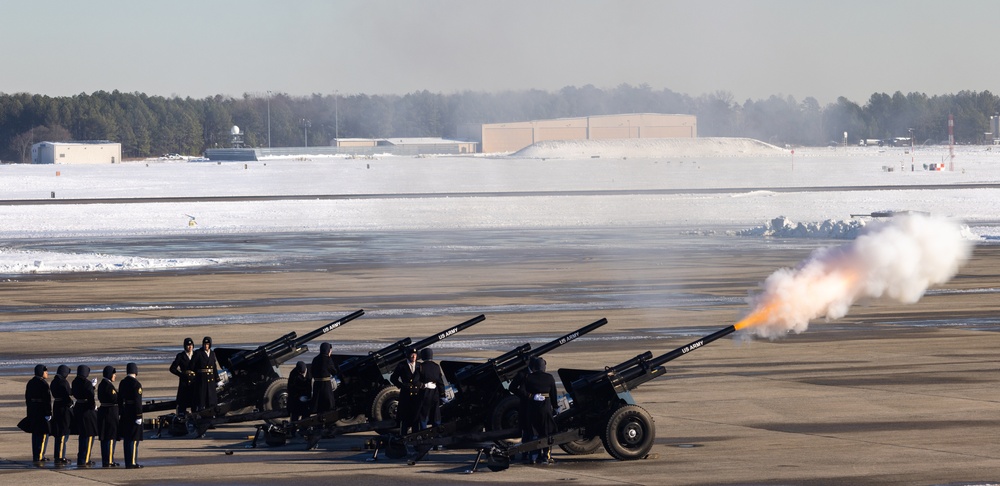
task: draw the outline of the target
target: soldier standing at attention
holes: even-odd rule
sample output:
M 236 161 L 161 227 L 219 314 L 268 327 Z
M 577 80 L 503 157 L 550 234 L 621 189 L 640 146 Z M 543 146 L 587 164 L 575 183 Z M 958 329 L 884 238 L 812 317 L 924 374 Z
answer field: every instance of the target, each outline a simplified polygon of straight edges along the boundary
M 193 347 L 194 341 L 189 337 L 184 339 L 183 344 L 183 351 L 178 353 L 170 366 L 169 371 L 178 377 L 178 385 L 176 397 L 177 405 L 176 412 L 179 416 L 183 416 L 189 408 L 193 408 L 194 387 L 196 374 L 191 368 L 191 363 L 194 351 Z
M 98 436 L 98 418 L 95 410 L 96 400 L 95 387 L 89 378 L 90 368 L 85 365 L 79 365 L 77 369 L 77 375 L 72 384 L 72 393 L 76 401 L 73 407 L 73 418 L 72 429 L 78 434 L 79 444 L 77 463 L 77 468 L 90 468 L 95 464 L 90 460 L 94 436 Z
M 39 364 L 34 367 L 34 375 L 26 385 L 25 394 L 25 400 L 27 411 L 27 430 L 32 436 L 32 459 L 34 467 L 43 467 L 46 460 L 44 456 L 47 440 L 50 430 L 50 421 L 52 414 L 52 403 L 49 385 L 46 380 L 48 375 L 46 366 Z
M 119 426 L 119 434 L 122 438 L 125 454 L 125 464 L 127 469 L 143 468 L 136 462 L 138 445 L 143 438 L 142 415 L 142 385 L 137 379 L 138 369 L 136 363 L 128 363 L 126 368 L 127 376 L 119 385 L 119 400 L 121 411 Z
M 407 360 L 398 364 L 390 376 L 390 382 L 401 390 L 397 410 L 397 417 L 400 427 L 400 434 L 405 436 L 409 433 L 417 431 L 420 384 L 418 374 L 417 350 L 411 347 L 406 349 Z
M 69 367 L 65 365 L 60 365 L 50 385 L 50 389 L 53 399 L 53 411 L 50 423 L 50 432 L 54 439 L 54 467 L 64 467 L 72 462 L 65 456 L 66 445 L 69 437 L 72 419 L 71 407 L 72 401 L 71 385 L 67 379 L 70 371 Z
M 421 362 L 418 371 L 418 380 L 422 385 L 419 401 L 418 414 L 419 426 L 422 431 L 432 425 L 438 427 L 441 423 L 440 402 L 447 385 L 441 367 L 433 359 L 433 352 L 429 347 L 420 351 Z
M 550 435 L 555 431 L 556 425 L 553 419 L 553 412 L 557 406 L 557 391 L 554 377 L 550 374 L 545 372 L 546 362 L 540 357 L 533 357 L 529 362 L 529 371 L 521 385 L 521 391 L 518 395 L 527 402 L 524 406 L 527 412 L 527 420 L 531 429 L 531 441 Z M 534 462 L 538 464 L 553 464 L 550 450 L 547 446 L 532 454 Z
M 312 377 L 306 364 L 302 361 L 298 361 L 288 377 L 288 393 L 287 410 L 289 414 L 289 420 L 293 423 L 303 419 L 309 416 L 311 412 L 312 388 Z M 293 429 L 290 434 L 294 435 L 296 431 Z
M 212 338 L 206 335 L 202 342 L 202 348 L 194 352 L 191 359 L 191 369 L 196 373 L 194 389 L 195 395 L 193 403 L 196 412 L 214 407 L 218 404 L 217 390 L 218 374 L 218 362 L 215 354 L 212 350 Z
M 313 398 L 315 405 L 315 414 L 320 415 L 335 408 L 335 399 L 332 378 L 337 372 L 336 367 L 332 359 L 332 345 L 329 343 L 322 343 L 319 354 L 314 358 L 311 364 L 311 372 L 313 380 Z
M 116 369 L 108 364 L 103 371 L 103 378 L 97 387 L 97 397 L 100 402 L 100 406 L 97 413 L 98 421 L 98 435 L 101 445 L 102 467 L 107 468 L 120 466 L 113 460 L 115 444 L 119 437 L 118 429 L 119 417 L 119 408 L 118 393 L 113 382 L 116 378 Z

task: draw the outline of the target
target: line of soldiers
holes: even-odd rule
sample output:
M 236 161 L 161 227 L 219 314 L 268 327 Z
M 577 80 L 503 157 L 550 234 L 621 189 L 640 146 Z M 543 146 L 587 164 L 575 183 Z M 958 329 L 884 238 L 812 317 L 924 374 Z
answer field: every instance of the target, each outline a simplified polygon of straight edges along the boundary
M 169 368 L 170 372 L 179 378 L 176 399 L 177 403 L 176 410 L 178 416 L 184 416 L 189 409 L 194 412 L 210 409 L 218 405 L 218 397 L 217 390 L 219 378 L 218 373 L 219 366 L 215 353 L 212 349 L 212 340 L 211 336 L 205 336 L 202 341 L 202 346 L 200 350 L 194 351 L 194 341 L 189 337 L 183 340 L 183 351 L 178 353 Z
M 89 468 L 97 465 L 90 459 L 95 436 L 100 440 L 102 465 L 106 468 L 121 466 L 114 459 L 115 442 L 121 439 L 124 443 L 126 469 L 142 468 L 137 462 L 138 442 L 143 439 L 142 416 L 142 386 L 137 379 L 138 367 L 134 362 L 126 365 L 127 375 L 116 390 L 114 383 L 117 376 L 117 370 L 111 365 L 104 367 L 102 380 L 90 379 L 90 368 L 86 365 L 79 365 L 73 383 L 68 382 L 70 367 L 61 364 L 51 383 L 47 382 L 49 376 L 47 366 L 40 364 L 35 366 L 34 375 L 27 383 L 25 393 L 27 417 L 18 424 L 19 428 L 32 435 L 32 462 L 37 467 L 43 467 L 48 460 L 44 455 L 49 435 L 54 437 L 54 467 L 61 468 L 73 463 L 65 456 L 69 434 L 76 434 L 80 440 L 76 464 L 78 468 Z

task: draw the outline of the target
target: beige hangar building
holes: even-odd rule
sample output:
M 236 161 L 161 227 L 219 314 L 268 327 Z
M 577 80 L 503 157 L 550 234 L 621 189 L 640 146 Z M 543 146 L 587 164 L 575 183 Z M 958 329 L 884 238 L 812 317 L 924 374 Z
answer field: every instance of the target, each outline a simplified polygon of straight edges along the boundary
M 37 164 L 112 164 L 121 162 L 121 143 L 106 141 L 74 141 L 72 142 L 42 142 L 34 144 L 31 149 L 32 163 Z
M 697 138 L 697 121 L 695 115 L 639 113 L 566 118 L 507 123 L 485 124 L 481 125 L 481 151 L 485 153 L 514 152 L 538 142 L 554 140 L 601 140 L 638 138 L 642 139 L 657 138 Z

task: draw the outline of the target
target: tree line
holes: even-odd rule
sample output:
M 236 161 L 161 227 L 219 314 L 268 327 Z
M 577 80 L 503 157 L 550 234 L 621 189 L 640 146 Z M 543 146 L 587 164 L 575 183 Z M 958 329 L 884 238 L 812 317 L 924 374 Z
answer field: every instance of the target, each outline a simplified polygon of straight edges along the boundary
M 219 95 L 199 99 L 104 91 L 65 97 L 52 97 L 28 93 L 0 94 L 0 160 L 8 162 L 30 162 L 30 146 L 40 141 L 109 140 L 122 143 L 123 158 L 141 158 L 171 153 L 198 155 L 208 148 L 230 147 L 232 126 L 238 126 L 248 147 L 327 145 L 335 138 L 443 137 L 457 139 L 464 125 L 626 113 L 694 114 L 698 119 L 698 136 L 750 137 L 778 145 L 815 146 L 843 143 L 845 131 L 851 144 L 866 138 L 888 139 L 912 135 L 917 144 L 938 143 L 948 140 L 947 116 L 954 115 L 956 143 L 984 143 L 990 130 L 990 117 L 1000 112 L 1000 99 L 988 91 L 929 96 L 921 93 L 874 93 L 863 106 L 842 97 L 824 107 L 812 96 L 798 102 L 793 96 L 774 95 L 766 99 L 736 102 L 731 93 L 723 91 L 697 96 L 625 84 L 609 90 L 589 86 L 564 88 L 558 91 L 526 90 L 491 93 L 469 91 L 445 94 L 422 91 L 402 95 L 320 94 L 293 96 L 283 93 L 245 94 L 238 98 Z

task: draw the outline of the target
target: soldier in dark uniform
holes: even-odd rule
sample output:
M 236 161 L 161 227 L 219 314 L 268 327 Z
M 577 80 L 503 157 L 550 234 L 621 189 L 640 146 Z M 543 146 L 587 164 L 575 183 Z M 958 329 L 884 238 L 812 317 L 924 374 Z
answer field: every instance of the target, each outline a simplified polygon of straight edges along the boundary
M 48 375 L 46 366 L 39 364 L 34 367 L 34 375 L 26 385 L 25 394 L 25 399 L 27 415 L 27 427 L 32 436 L 32 460 L 35 467 L 44 467 L 44 462 L 48 460 L 44 455 L 48 436 L 50 432 L 50 422 L 52 414 L 52 402 L 49 384 L 46 380 Z
M 527 413 L 526 419 L 531 429 L 530 441 L 551 435 L 556 429 L 556 425 L 553 419 L 553 412 L 557 406 L 557 391 L 554 377 L 550 374 L 545 372 L 546 362 L 540 357 L 533 357 L 529 363 L 529 371 L 521 385 L 519 394 L 525 402 L 524 407 Z M 546 447 L 532 454 L 532 459 L 539 464 L 552 464 L 550 449 Z
M 418 420 L 419 394 L 421 390 L 418 373 L 417 353 L 416 349 L 411 347 L 406 349 L 407 360 L 398 364 L 390 376 L 390 382 L 401 390 L 397 410 L 397 419 L 399 423 L 401 436 L 418 430 Z
M 214 407 L 218 404 L 217 387 L 218 379 L 218 362 L 215 354 L 212 350 L 212 337 L 205 336 L 202 342 L 202 349 L 193 352 L 190 366 L 195 373 L 194 398 L 193 402 L 196 412 Z
M 103 378 L 97 387 L 97 397 L 101 405 L 97 411 L 98 423 L 98 435 L 101 444 L 102 466 L 106 468 L 120 466 L 113 461 L 115 443 L 119 438 L 119 408 L 118 393 L 113 382 L 116 378 L 116 369 L 108 364 L 103 371 Z
M 170 366 L 169 371 L 178 377 L 178 385 L 176 397 L 177 404 L 176 411 L 179 416 L 184 415 L 189 408 L 193 408 L 194 386 L 196 374 L 191 368 L 191 364 L 194 352 L 193 345 L 193 341 L 190 337 L 183 340 L 183 351 L 178 353 Z
M 332 378 L 338 371 L 332 359 L 332 347 L 330 343 L 323 343 L 320 348 L 320 352 L 312 361 L 310 370 L 313 378 L 313 394 L 314 410 L 317 415 L 320 415 L 335 408 L 335 399 Z
M 72 393 L 76 401 L 73 407 L 73 430 L 78 436 L 79 444 L 77 463 L 78 468 L 89 468 L 95 464 L 90 459 L 94 437 L 98 435 L 98 420 L 96 410 L 96 397 L 94 385 L 89 378 L 90 368 L 85 365 L 78 365 L 76 378 L 72 381 Z
M 421 384 L 421 389 L 417 414 L 419 426 L 422 431 L 430 426 L 440 426 L 441 420 L 440 403 L 447 385 L 440 365 L 433 361 L 433 351 L 429 348 L 420 350 L 420 357 L 421 361 L 418 370 L 418 380 Z
M 125 464 L 127 469 L 143 468 L 136 462 L 137 456 L 138 443 L 143 440 L 142 411 L 142 385 L 137 379 L 138 369 L 136 363 L 128 363 L 126 368 L 127 376 L 119 385 L 119 399 L 120 409 L 119 434 L 122 439 L 125 453 Z
M 521 433 L 521 439 L 522 443 L 529 441 L 532 435 L 531 427 L 527 419 L 528 414 L 527 407 L 528 401 L 521 386 L 529 371 L 527 370 L 521 370 L 511 381 L 508 386 L 508 390 L 519 399 L 518 412 L 518 423 Z M 526 452 L 521 452 L 521 459 L 527 463 L 530 459 L 530 453 Z
M 289 420 L 294 423 L 311 415 L 312 386 L 312 377 L 305 362 L 299 360 L 288 376 L 288 393 L 287 410 L 289 414 Z M 295 435 L 295 429 L 290 432 Z
M 65 365 L 60 365 L 50 385 L 50 389 L 53 399 L 53 411 L 50 423 L 50 432 L 54 439 L 54 466 L 59 467 L 64 467 L 72 462 L 64 456 L 70 432 L 72 420 L 71 408 L 72 404 L 72 395 L 71 386 L 67 378 L 71 369 Z

